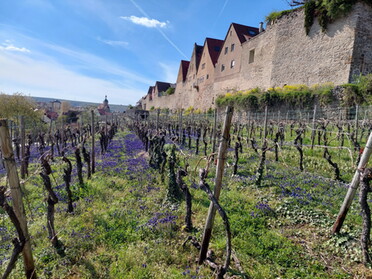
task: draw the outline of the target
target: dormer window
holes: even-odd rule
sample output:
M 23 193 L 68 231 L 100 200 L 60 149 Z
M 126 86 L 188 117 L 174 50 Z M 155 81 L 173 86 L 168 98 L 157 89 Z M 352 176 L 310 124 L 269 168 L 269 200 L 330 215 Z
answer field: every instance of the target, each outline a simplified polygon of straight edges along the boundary
M 248 33 L 252 36 L 254 36 L 258 33 L 252 30 L 249 30 Z

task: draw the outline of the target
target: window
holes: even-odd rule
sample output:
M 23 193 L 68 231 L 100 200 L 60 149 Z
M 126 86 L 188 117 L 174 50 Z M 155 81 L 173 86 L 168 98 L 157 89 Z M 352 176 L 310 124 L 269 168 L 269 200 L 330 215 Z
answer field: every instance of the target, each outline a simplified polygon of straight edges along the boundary
M 258 33 L 256 31 L 250 30 L 247 32 L 252 36 L 254 36 Z
M 230 32 L 230 36 L 232 36 L 232 29 Z
M 223 72 L 225 68 L 225 65 L 223 63 L 221 66 L 221 72 Z
M 205 69 L 205 63 L 203 63 L 201 68 L 204 69 Z
M 231 68 L 234 68 L 235 64 L 235 60 L 232 60 L 231 63 L 230 67 L 231 65 Z
M 206 77 L 206 79 L 209 79 L 209 74 L 207 74 Z
M 235 44 L 231 44 L 231 52 L 233 52 L 235 47 Z
M 250 50 L 249 55 L 249 64 L 253 63 L 254 62 L 255 50 L 253 49 L 254 50 Z
M 228 52 L 228 47 L 225 47 L 225 51 L 224 54 L 226 55 Z

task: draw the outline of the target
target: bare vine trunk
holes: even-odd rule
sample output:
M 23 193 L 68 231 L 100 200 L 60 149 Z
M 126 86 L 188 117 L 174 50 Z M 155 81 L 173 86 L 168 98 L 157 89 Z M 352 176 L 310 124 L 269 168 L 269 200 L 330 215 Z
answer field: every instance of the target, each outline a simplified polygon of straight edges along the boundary
M 10 275 L 10 274 L 14 267 L 19 255 L 22 251 L 24 247 L 25 243 L 26 240 L 24 235 L 19 221 L 12 207 L 7 203 L 5 194 L 6 188 L 4 187 L 0 187 L 0 205 L 4 210 L 8 214 L 11 221 L 15 227 L 18 234 L 18 238 L 15 238 L 12 240 L 13 244 L 13 252 L 7 267 L 2 277 L 0 278 L 5 279 Z
M 368 194 L 371 190 L 370 189 L 369 184 L 372 179 L 372 168 L 367 168 L 369 169 L 365 169 L 361 172 L 360 187 L 360 191 L 359 200 L 361 207 L 361 214 L 363 221 L 363 225 L 361 239 L 361 244 L 363 256 L 363 260 L 364 264 L 371 263 L 371 258 L 369 254 L 370 233 L 371 229 L 371 212 L 368 203 L 367 198 Z

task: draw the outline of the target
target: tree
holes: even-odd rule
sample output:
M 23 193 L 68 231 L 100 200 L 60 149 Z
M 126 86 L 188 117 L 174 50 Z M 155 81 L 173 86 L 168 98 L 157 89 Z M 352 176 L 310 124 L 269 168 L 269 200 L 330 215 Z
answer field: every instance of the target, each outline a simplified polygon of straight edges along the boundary
M 22 95 L 18 93 L 12 95 L 8 95 L 0 92 L 0 118 L 6 118 L 12 120 L 18 120 L 18 116 L 24 116 L 30 120 L 40 120 L 43 112 L 36 110 L 36 104 L 32 100 L 32 99 Z

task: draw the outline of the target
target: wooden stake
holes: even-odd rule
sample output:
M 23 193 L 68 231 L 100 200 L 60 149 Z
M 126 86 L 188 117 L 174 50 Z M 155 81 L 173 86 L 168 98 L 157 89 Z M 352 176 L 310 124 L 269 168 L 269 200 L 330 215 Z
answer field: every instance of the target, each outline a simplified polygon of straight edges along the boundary
M 264 128 L 264 133 L 263 135 L 265 140 L 267 137 L 267 129 L 268 113 L 268 108 L 266 105 L 265 109 Z
M 1 149 L 4 159 L 5 166 L 7 173 L 10 187 L 13 206 L 16 215 L 20 223 L 24 236 L 26 240 L 25 245 L 22 252 L 23 254 L 24 263 L 26 275 L 27 278 L 37 278 L 35 270 L 34 260 L 33 259 L 30 241 L 30 237 L 28 233 L 27 222 L 22 197 L 22 192 L 20 186 L 20 184 L 13 152 L 8 128 L 6 120 L 2 119 L 0 121 L 0 141 Z
M 216 146 L 216 142 L 217 128 L 217 112 L 218 114 L 217 108 L 215 108 L 214 113 L 214 119 L 213 134 L 213 138 L 212 153 L 215 153 Z
M 356 105 L 356 109 L 355 122 L 355 139 L 357 143 L 358 140 L 358 122 L 359 118 L 358 120 L 359 109 L 359 105 Z
M 368 139 L 367 143 L 362 155 L 356 171 L 353 178 L 346 195 L 343 203 L 341 207 L 335 223 L 334 224 L 332 229 L 332 233 L 339 233 L 345 219 L 348 211 L 351 205 L 360 181 L 360 170 L 366 167 L 367 164 L 372 152 L 372 132 L 371 132 Z
M 181 144 L 182 142 L 182 137 L 183 131 L 182 127 L 183 123 L 183 113 L 182 109 L 180 109 L 179 118 L 179 134 L 178 143 Z
M 222 180 L 226 158 L 226 153 L 230 134 L 230 130 L 233 113 L 234 108 L 229 105 L 226 109 L 226 114 L 223 131 L 222 140 L 220 144 L 219 148 L 216 172 L 215 185 L 214 196 L 218 202 L 219 198 L 222 186 Z M 211 236 L 215 214 L 216 214 L 216 208 L 212 201 L 210 204 L 203 235 L 202 243 L 199 258 L 199 264 L 202 264 L 206 257 Z
M 105 115 L 105 136 L 109 135 L 108 134 L 108 122 L 107 124 L 108 118 L 106 113 Z
M 96 173 L 95 172 L 95 131 L 94 114 L 94 110 L 91 110 L 91 126 L 92 142 L 91 159 L 91 166 L 92 174 Z
M 313 117 L 312 129 L 311 140 L 311 147 L 313 150 L 315 138 L 315 123 L 316 117 L 317 107 L 315 104 L 314 108 Z
M 159 126 L 159 119 L 160 113 L 160 109 L 157 109 L 156 124 L 156 130 L 158 130 Z
M 24 116 L 21 116 L 20 120 L 21 136 L 21 178 L 24 179 L 25 179 L 26 170 L 25 161 L 25 131 Z

